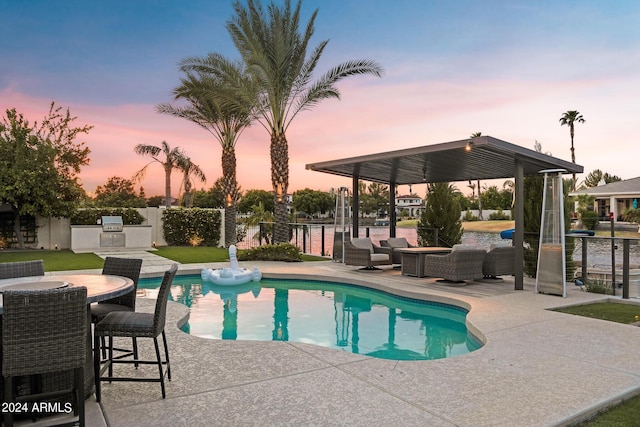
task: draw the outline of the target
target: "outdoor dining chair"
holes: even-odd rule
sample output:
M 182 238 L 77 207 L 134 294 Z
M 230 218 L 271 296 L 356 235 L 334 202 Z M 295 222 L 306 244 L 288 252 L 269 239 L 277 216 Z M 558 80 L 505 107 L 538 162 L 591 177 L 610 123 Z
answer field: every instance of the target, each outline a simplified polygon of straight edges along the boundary
M 154 313 L 149 313 L 122 311 L 115 311 L 108 314 L 95 326 L 94 335 L 94 365 L 96 402 L 100 402 L 101 396 L 101 383 L 105 381 L 109 382 L 116 381 L 129 381 L 160 382 L 163 399 L 166 395 L 164 378 L 165 374 L 170 381 L 171 376 L 168 346 L 165 331 L 166 310 L 169 291 L 177 270 L 177 264 L 174 263 L 164 274 L 157 297 Z M 113 337 L 152 338 L 154 342 L 156 360 L 140 360 L 135 355 L 132 359 L 122 358 L 113 358 Z M 115 377 L 113 371 L 113 364 L 154 364 L 158 366 L 159 372 L 159 377 Z M 108 357 L 103 366 L 100 360 L 101 337 L 109 337 Z M 162 335 L 165 357 L 162 361 L 157 339 L 158 335 Z M 104 371 L 108 371 L 107 375 L 103 376 Z M 167 366 L 163 372 L 163 365 Z
M 4 279 L 33 276 L 44 276 L 44 260 L 34 260 L 32 261 L 24 261 L 0 263 L 0 279 Z
M 71 286 L 64 288 L 45 290 L 6 290 L 3 294 L 2 339 L 2 374 L 4 382 L 4 402 L 13 404 L 32 401 L 41 402 L 58 397 L 72 396 L 71 400 L 80 425 L 85 425 L 84 398 L 84 370 L 86 362 L 87 340 L 87 288 Z M 45 376 L 65 371 L 73 372 L 73 382 L 70 388 L 48 390 Z M 30 395 L 18 395 L 14 379 L 23 376 L 32 376 Z M 13 413 L 9 411 L 4 413 L 4 426 L 13 426 Z
M 137 289 L 142 263 L 142 259 L 113 257 L 106 257 L 103 268 L 102 274 L 107 275 L 113 275 L 126 277 L 131 279 L 134 284 L 133 290 L 124 295 L 97 303 L 91 305 L 91 320 L 94 325 L 100 322 L 108 313 L 116 311 L 135 312 Z M 137 359 L 137 344 L 134 337 L 132 343 L 133 347 L 131 351 Z M 102 346 L 103 350 L 102 358 L 106 359 L 106 347 L 103 336 Z M 130 354 L 130 350 L 118 349 L 113 349 L 123 351 Z

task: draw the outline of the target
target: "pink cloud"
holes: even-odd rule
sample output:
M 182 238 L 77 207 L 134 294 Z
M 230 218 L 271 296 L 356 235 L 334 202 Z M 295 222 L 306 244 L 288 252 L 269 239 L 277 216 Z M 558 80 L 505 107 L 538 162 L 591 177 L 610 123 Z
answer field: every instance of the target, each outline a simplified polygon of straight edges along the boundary
M 568 82 L 526 81 L 484 78 L 465 82 L 428 80 L 401 81 L 391 73 L 389 80 L 354 79 L 340 84 L 342 99 L 325 101 L 310 111 L 301 112 L 294 120 L 287 132 L 290 160 L 290 192 L 307 187 L 322 190 L 352 183 L 347 179 L 305 170 L 304 164 L 461 139 L 477 131 L 529 148 L 537 140 L 556 157 L 570 160 L 568 128 L 559 126 L 558 119 L 568 109 L 578 109 L 588 121 L 576 127 L 576 156 L 587 172 L 597 168 L 627 178 L 638 176 L 635 162 L 628 159 L 628 149 L 635 141 L 637 134 L 634 101 L 640 94 L 638 78 L 613 76 L 605 79 L 577 79 Z M 76 123 L 96 126 L 85 139 L 91 151 L 91 163 L 81 174 L 86 191 L 92 191 L 112 176 L 130 177 L 150 160 L 135 154 L 133 149 L 138 143 L 158 145 L 164 139 L 172 146 L 181 146 L 207 175 L 206 189 L 221 175 L 219 144 L 209 133 L 184 120 L 155 113 L 155 105 L 128 105 L 108 106 L 75 104 L 69 106 L 72 114 L 78 117 Z M 269 134 L 257 123 L 242 134 L 237 144 L 238 180 L 243 189 L 270 189 Z M 8 88 L 0 92 L 0 109 L 15 108 L 31 120 L 40 120 L 47 112 L 50 100 L 27 97 Z M 146 177 L 141 183 L 147 195 L 163 194 L 164 176 L 160 165 L 150 165 Z M 172 178 L 173 193 L 177 196 L 181 177 L 175 172 Z M 57 105 L 68 107 L 62 100 Z

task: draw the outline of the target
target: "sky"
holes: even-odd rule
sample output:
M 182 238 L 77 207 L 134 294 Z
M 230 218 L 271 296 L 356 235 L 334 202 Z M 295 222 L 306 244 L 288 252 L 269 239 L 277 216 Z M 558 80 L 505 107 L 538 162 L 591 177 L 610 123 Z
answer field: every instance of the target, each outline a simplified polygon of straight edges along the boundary
M 302 0 L 302 24 L 318 9 L 311 47 L 329 39 L 315 77 L 348 60 L 373 59 L 385 70 L 383 77 L 355 76 L 339 81 L 340 99 L 329 99 L 295 117 L 287 132 L 289 146 L 290 192 L 305 188 L 326 191 L 333 187 L 350 186 L 350 179 L 306 170 L 305 164 L 465 139 L 476 131 L 532 150 L 537 140 L 545 153 L 571 161 L 569 128 L 558 121 L 566 110 L 579 110 L 586 122 L 575 126 L 575 160 L 588 172 L 599 169 L 624 179 L 638 177 L 640 76 L 640 3 L 636 0 L 599 1 L 491 0 Z M 211 134 L 186 120 L 156 113 L 156 105 L 172 101 L 172 92 L 182 76 L 178 64 L 182 59 L 217 52 L 229 58 L 240 59 L 225 26 L 233 15 L 232 0 L 121 0 L 99 1 L 73 0 L 0 1 L 0 115 L 13 108 L 33 122 L 44 118 L 52 102 L 71 111 L 76 126 L 91 125 L 94 129 L 79 138 L 91 151 L 91 161 L 79 174 L 85 190 L 90 193 L 113 176 L 131 179 L 151 158 L 134 154 L 136 144 L 180 146 L 207 175 L 206 183 L 196 183 L 196 189 L 210 188 L 221 175 L 221 147 Z M 238 182 L 242 189 L 270 189 L 269 133 L 257 122 L 242 134 L 236 146 Z M 164 195 L 164 171 L 156 162 L 135 189 L 143 186 L 146 196 Z M 182 177 L 176 171 L 172 177 L 172 194 L 177 197 Z M 464 182 L 457 187 L 468 193 Z M 424 196 L 423 188 L 412 189 Z

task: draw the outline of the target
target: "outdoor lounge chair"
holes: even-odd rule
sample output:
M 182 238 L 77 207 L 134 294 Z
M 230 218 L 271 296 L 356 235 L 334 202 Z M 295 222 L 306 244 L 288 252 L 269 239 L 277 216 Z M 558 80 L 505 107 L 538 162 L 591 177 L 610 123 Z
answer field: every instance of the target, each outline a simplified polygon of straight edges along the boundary
M 499 245 L 492 245 L 485 256 L 482 268 L 484 278 L 499 279 L 497 276 L 508 275 L 513 275 L 514 273 L 515 248 L 513 246 Z
M 486 254 L 486 250 L 459 245 L 455 245 L 450 253 L 445 255 L 426 255 L 424 263 L 424 272 L 425 276 L 438 277 L 451 282 L 460 282 L 473 279 L 481 279 L 483 276 L 482 267 L 484 258 Z
M 381 240 L 379 244 L 383 247 L 388 247 L 393 249 L 392 256 L 392 264 L 401 264 L 402 253 L 395 250 L 397 248 L 411 248 L 417 246 L 412 245 L 403 237 L 399 238 L 389 238 L 386 240 Z
M 391 265 L 392 261 L 391 256 L 393 249 L 391 248 L 384 248 L 373 244 L 370 238 L 355 238 L 350 241 L 345 241 L 344 245 L 345 251 L 345 265 L 364 266 L 365 269 L 376 269 L 375 266 L 380 265 Z

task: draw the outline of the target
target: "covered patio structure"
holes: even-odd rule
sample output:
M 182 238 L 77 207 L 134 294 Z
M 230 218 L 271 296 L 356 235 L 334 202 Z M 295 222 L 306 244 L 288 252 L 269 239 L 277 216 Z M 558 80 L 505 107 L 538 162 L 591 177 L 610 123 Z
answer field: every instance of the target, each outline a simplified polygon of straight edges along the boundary
M 523 251 L 524 229 L 523 176 L 538 175 L 542 170 L 555 169 L 565 169 L 568 174 L 584 172 L 582 166 L 504 141 L 488 136 L 480 136 L 474 138 L 417 147 L 317 163 L 307 164 L 305 169 L 352 178 L 353 210 L 352 229 L 353 237 L 358 237 L 359 221 L 359 204 L 358 181 L 362 180 L 389 185 L 390 237 L 395 237 L 395 186 L 444 182 L 459 182 L 473 180 L 506 179 L 513 178 L 515 183 L 515 231 L 513 237 L 513 243 L 515 247 L 515 290 L 524 290 Z

